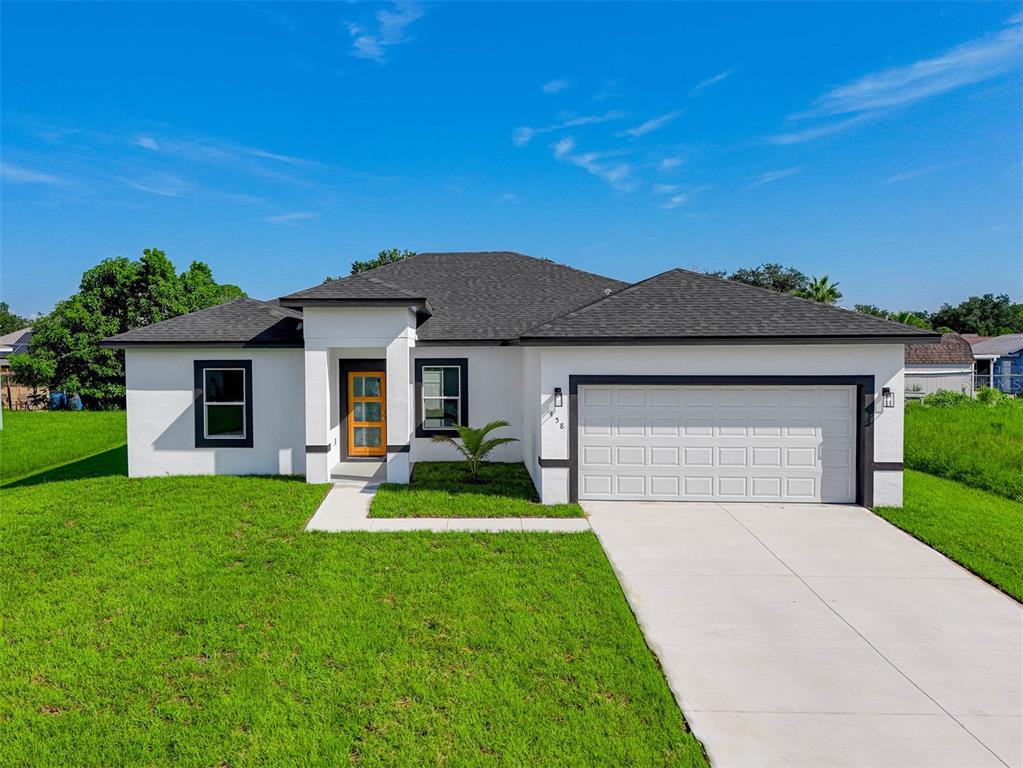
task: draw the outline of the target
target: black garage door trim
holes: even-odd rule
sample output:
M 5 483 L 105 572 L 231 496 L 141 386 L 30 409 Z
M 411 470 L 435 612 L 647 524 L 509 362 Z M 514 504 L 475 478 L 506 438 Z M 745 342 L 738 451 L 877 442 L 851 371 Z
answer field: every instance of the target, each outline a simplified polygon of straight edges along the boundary
M 835 385 L 856 387 L 856 400 L 859 404 L 856 415 L 857 437 L 856 503 L 869 508 L 873 507 L 874 437 L 873 433 L 874 413 L 875 377 L 871 375 L 817 376 L 717 376 L 695 375 L 683 376 L 656 375 L 569 375 L 569 428 L 570 432 L 569 459 L 569 502 L 578 502 L 578 387 L 584 385 L 660 385 L 765 386 L 798 385 L 808 386 Z

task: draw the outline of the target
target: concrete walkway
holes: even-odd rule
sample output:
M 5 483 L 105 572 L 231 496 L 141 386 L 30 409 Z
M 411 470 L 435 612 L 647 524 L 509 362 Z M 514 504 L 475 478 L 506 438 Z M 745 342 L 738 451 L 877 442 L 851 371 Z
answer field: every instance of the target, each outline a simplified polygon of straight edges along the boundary
M 717 768 L 860 766 L 864 767 L 1023 767 L 1023 607 L 926 546 L 860 507 L 806 505 L 592 503 L 583 504 L 679 703 Z
M 471 531 L 494 532 L 506 531 L 529 532 L 577 532 L 590 530 L 590 523 L 584 518 L 369 518 L 369 509 L 372 498 L 383 479 L 383 473 L 378 471 L 366 477 L 338 476 L 334 485 L 307 524 L 306 530 L 335 532 L 354 531 L 393 531 L 426 530 L 439 532 L 452 531 Z

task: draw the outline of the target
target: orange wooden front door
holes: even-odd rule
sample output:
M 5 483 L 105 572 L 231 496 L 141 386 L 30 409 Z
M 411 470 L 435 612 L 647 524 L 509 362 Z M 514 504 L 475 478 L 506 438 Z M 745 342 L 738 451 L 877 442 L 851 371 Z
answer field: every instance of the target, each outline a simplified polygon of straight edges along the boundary
M 385 375 L 381 370 L 371 372 L 348 372 L 348 456 L 386 456 L 386 422 Z

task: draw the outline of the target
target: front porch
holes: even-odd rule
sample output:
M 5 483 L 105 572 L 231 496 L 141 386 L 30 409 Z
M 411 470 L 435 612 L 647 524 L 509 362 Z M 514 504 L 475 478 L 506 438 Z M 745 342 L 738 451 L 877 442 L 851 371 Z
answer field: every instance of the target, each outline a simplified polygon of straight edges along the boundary
M 386 481 L 386 461 L 382 459 L 366 459 L 343 461 L 336 464 L 330 469 L 330 482 L 337 484 L 356 483 L 364 483 L 371 486 L 377 486 Z
M 306 308 L 304 323 L 306 476 L 309 483 L 356 481 L 408 484 L 410 468 L 410 443 L 412 432 L 412 400 L 411 351 L 415 344 L 415 314 L 406 307 Z

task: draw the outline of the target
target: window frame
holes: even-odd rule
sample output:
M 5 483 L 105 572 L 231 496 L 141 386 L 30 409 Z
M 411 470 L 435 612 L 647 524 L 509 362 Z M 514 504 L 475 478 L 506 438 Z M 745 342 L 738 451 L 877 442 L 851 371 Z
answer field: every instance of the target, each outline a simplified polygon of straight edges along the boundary
M 194 384 L 194 403 L 195 447 L 249 448 L 253 447 L 254 423 L 252 360 L 237 359 L 235 360 L 193 360 Z M 227 402 L 208 405 L 243 405 L 243 434 L 239 436 L 209 436 L 207 429 L 207 406 L 205 392 L 206 381 L 204 373 L 208 370 L 241 370 L 243 374 L 244 401 L 240 403 L 236 402 Z
M 441 428 L 424 426 L 425 414 L 423 383 L 423 374 L 424 368 L 459 368 L 458 423 L 462 426 L 469 426 L 469 402 L 468 393 L 469 387 L 467 358 L 417 358 L 415 362 L 415 414 L 416 426 L 415 433 L 416 437 L 431 437 L 435 435 L 446 435 L 457 434 L 457 430 L 453 427 L 447 427 Z M 452 395 L 429 399 L 454 399 Z

